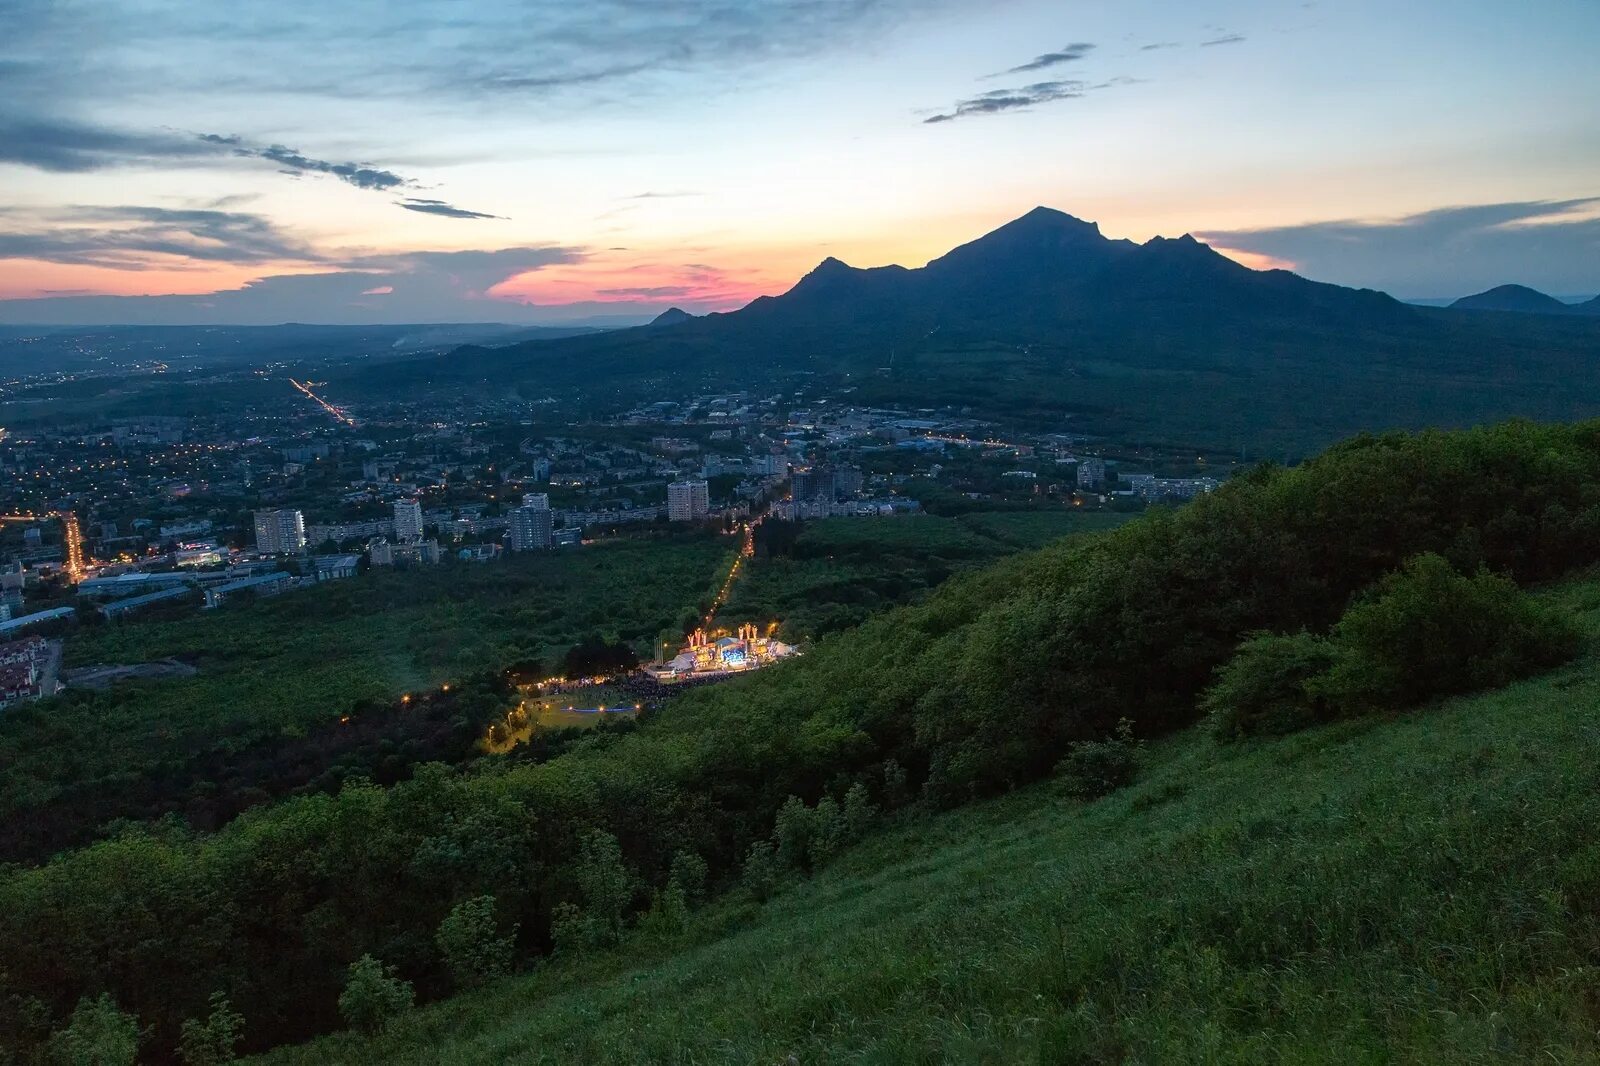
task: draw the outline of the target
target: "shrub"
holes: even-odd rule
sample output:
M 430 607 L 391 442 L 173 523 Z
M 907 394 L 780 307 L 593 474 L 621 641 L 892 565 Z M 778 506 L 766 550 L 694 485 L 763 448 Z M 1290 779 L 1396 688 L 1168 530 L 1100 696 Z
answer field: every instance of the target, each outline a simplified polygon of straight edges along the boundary
M 1104 740 L 1075 742 L 1056 768 L 1064 789 L 1068 794 L 1090 799 L 1106 795 L 1132 782 L 1137 773 L 1137 761 L 1142 742 L 1134 739 L 1132 722 L 1125 718 L 1120 720 L 1115 733 Z
M 118 1009 L 110 994 L 102 994 L 97 997 L 80 999 L 70 1018 L 67 1028 L 55 1034 L 49 1044 L 49 1060 L 58 1066 L 131 1066 L 135 1063 L 140 1036 L 137 1018 Z
M 232 1010 L 229 1000 L 219 991 L 210 996 L 211 1014 L 203 1021 L 193 1018 L 185 1020 L 181 1028 L 179 1055 L 186 1066 L 215 1066 L 234 1061 L 237 1045 L 242 1038 L 244 1018 Z
M 338 1010 L 350 1027 L 369 1034 L 378 1032 L 391 1020 L 411 1008 L 414 998 L 412 983 L 397 978 L 394 966 L 385 966 L 368 953 L 349 966 L 346 985 L 338 1000 Z
M 1285 734 L 1329 717 L 1328 702 L 1306 690 L 1309 682 L 1327 671 L 1335 659 L 1334 647 L 1328 640 L 1306 633 L 1287 635 L 1257 633 L 1242 643 L 1232 659 L 1218 670 L 1216 682 L 1204 696 L 1201 706 L 1217 739 L 1227 740 L 1255 734 Z
M 1327 700 L 1341 714 L 1412 707 L 1434 697 L 1500 686 L 1571 659 L 1581 645 L 1578 633 L 1567 620 L 1521 592 L 1511 580 L 1481 569 L 1470 577 L 1460 574 L 1440 555 L 1429 553 L 1415 557 L 1380 582 L 1344 614 L 1330 635 L 1336 654 L 1329 670 L 1306 684 L 1310 694 Z
M 435 940 L 454 985 L 465 988 L 478 987 L 509 972 L 512 964 L 516 926 L 507 937 L 499 935 L 494 896 L 482 895 L 458 903 L 440 924 Z

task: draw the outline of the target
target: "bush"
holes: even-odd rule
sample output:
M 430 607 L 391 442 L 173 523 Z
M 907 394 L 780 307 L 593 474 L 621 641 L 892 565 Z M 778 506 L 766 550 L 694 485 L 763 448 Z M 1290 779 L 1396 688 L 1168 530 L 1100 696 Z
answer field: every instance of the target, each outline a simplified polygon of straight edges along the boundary
M 393 966 L 385 966 L 368 953 L 350 965 L 346 986 L 338 1000 L 338 1010 L 350 1027 L 369 1034 L 378 1032 L 391 1020 L 411 1008 L 414 998 L 412 983 L 398 979 Z
M 1328 640 L 1306 633 L 1283 635 L 1258 633 L 1241 644 L 1234 657 L 1217 671 L 1217 681 L 1202 699 L 1202 710 L 1207 713 L 1213 733 L 1218 739 L 1227 740 L 1255 734 L 1286 734 L 1329 717 L 1327 701 L 1307 691 L 1308 682 L 1328 671 L 1335 659 L 1334 647 Z
M 230 1002 L 220 991 L 210 997 L 211 1014 L 204 1020 L 188 1019 L 182 1024 L 179 1048 L 179 1056 L 186 1066 L 217 1066 L 234 1061 L 236 1057 L 236 1047 L 242 1038 L 244 1018 L 232 1010 Z
M 1510 580 L 1482 569 L 1466 577 L 1438 554 L 1423 553 L 1379 581 L 1348 609 L 1325 639 L 1304 633 L 1289 636 L 1256 634 L 1242 644 L 1201 701 L 1220 740 L 1263 733 L 1285 733 L 1332 718 L 1413 707 L 1433 698 L 1500 686 L 1571 659 L 1581 645 L 1580 635 L 1569 622 L 1522 592 Z
M 458 903 L 440 924 L 435 940 L 454 984 L 463 988 L 477 987 L 505 975 L 511 968 L 516 930 L 514 925 L 509 936 L 500 936 L 495 913 L 496 907 L 493 895 L 482 895 Z
M 1079 742 L 1072 745 L 1056 769 L 1064 789 L 1068 794 L 1090 799 L 1106 795 L 1132 782 L 1136 776 L 1138 755 L 1143 743 L 1134 738 L 1132 722 L 1125 718 L 1120 720 L 1115 733 L 1104 740 Z
M 94 998 L 84 997 L 79 1001 L 70 1018 L 67 1028 L 53 1036 L 49 1045 L 49 1061 L 58 1066 L 131 1066 L 135 1063 L 140 1036 L 136 1017 L 120 1011 L 108 993 Z
M 1481 569 L 1469 578 L 1459 573 L 1441 556 L 1430 553 L 1417 556 L 1369 590 L 1339 621 L 1330 636 L 1337 655 L 1330 669 L 1307 685 L 1310 694 L 1328 700 L 1342 715 L 1412 707 L 1434 697 L 1497 687 L 1567 661 L 1577 653 L 1581 638 L 1570 622 L 1521 592 L 1511 580 Z

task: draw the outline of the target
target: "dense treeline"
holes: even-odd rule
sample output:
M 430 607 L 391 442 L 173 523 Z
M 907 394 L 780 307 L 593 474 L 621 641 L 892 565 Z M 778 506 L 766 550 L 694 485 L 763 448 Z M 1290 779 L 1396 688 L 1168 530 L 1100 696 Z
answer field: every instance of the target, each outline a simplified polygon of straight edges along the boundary
M 362 699 L 349 706 L 346 714 L 325 726 L 214 746 L 190 758 L 177 754 L 142 773 L 82 779 L 0 821 L 0 855 L 11 861 L 41 860 L 64 848 L 89 842 L 108 824 L 180 815 L 191 828 L 210 831 L 220 827 L 245 810 L 290 795 L 337 791 L 346 779 L 360 779 L 386 786 L 408 778 L 416 766 L 428 762 L 463 763 L 477 756 L 486 730 L 518 702 L 509 672 L 479 675 L 436 690 L 386 701 Z M 26 714 L 48 713 L 37 706 L 23 709 Z
M 98 825 L 116 818 L 142 818 L 185 806 L 192 793 L 202 825 L 227 818 L 226 802 L 208 814 L 207 782 L 225 786 L 236 775 L 245 788 L 257 777 L 289 780 L 327 751 L 322 769 L 342 761 L 349 737 L 341 718 L 371 722 L 373 709 L 393 706 L 404 694 L 437 691 L 532 659 L 554 660 L 590 632 L 648 649 L 663 629 L 675 630 L 685 606 L 711 598 L 732 557 L 731 539 L 692 533 L 587 546 L 582 551 L 516 554 L 491 566 L 455 562 L 401 572 L 374 572 L 282 595 L 164 620 L 153 618 L 80 629 L 66 644 L 67 667 L 177 659 L 197 669 L 193 677 L 123 681 L 104 691 L 73 687 L 55 698 L 15 707 L 0 716 L 0 861 L 18 861 L 86 840 Z M 452 759 L 461 747 L 413 713 L 394 716 L 382 736 L 415 759 Z M 467 722 L 479 727 L 484 716 L 473 710 Z
M 713 886 L 736 876 L 753 843 L 767 840 L 792 795 L 812 809 L 842 809 L 848 797 L 887 807 L 915 795 L 926 805 L 949 805 L 1047 774 L 1073 743 L 1108 736 L 1125 717 L 1145 736 L 1194 722 L 1199 696 L 1249 633 L 1326 632 L 1367 588 L 1420 553 L 1435 552 L 1464 574 L 1484 567 L 1527 583 L 1600 559 L 1600 423 L 1551 427 L 1517 423 L 1480 431 L 1355 439 L 1296 469 L 1263 468 L 1182 510 L 1151 514 L 1094 540 L 1068 542 L 955 579 L 925 601 L 829 639 L 808 657 L 745 680 L 690 694 L 630 733 L 599 735 L 540 765 L 501 764 L 469 774 L 429 765 L 390 789 L 359 784 L 250 811 L 214 836 L 199 836 L 168 826 L 136 831 L 0 879 L 0 1029 L 18 1050 L 32 1047 L 84 997 L 106 992 L 151 1028 L 150 1048 L 173 1048 L 184 1020 L 203 1017 L 218 991 L 243 1015 L 248 1046 L 288 1040 L 337 1025 L 339 994 L 350 964 L 369 954 L 398 970 L 424 1000 L 452 988 L 441 927 L 465 903 L 493 896 L 498 929 L 515 930 L 515 953 L 523 959 L 572 942 L 561 931 L 642 910 L 683 864 L 704 864 Z M 602 913 L 593 913 L 597 832 L 617 842 Z

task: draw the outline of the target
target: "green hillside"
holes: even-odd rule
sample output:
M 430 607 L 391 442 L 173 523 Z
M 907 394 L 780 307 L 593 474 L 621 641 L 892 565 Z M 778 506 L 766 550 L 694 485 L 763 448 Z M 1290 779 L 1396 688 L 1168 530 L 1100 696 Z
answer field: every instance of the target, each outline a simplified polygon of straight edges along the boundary
M 267 1063 L 617 1063 L 1416 1062 L 1595 1061 L 1597 954 L 1600 950 L 1600 787 L 1600 658 L 1591 653 L 1574 665 L 1528 682 L 1391 718 L 1336 724 L 1275 741 L 1221 747 L 1198 729 L 1149 748 L 1138 783 L 1092 804 L 1066 798 L 1052 782 L 927 821 L 904 822 L 870 838 L 809 880 L 794 878 L 763 907 L 741 893 L 698 914 L 678 937 L 638 933 L 604 956 L 553 961 L 532 974 L 403 1018 L 376 1041 L 342 1035 L 267 1057 Z M 1591 638 L 1600 627 L 1600 581 L 1587 577 L 1546 594 L 1580 614 Z
M 255 807 L 210 834 L 175 819 L 133 827 L 39 865 L 0 868 L 0 1046 L 21 1058 L 71 1045 L 111 1016 L 143 1031 L 148 1054 L 170 1055 L 226 999 L 243 1019 L 246 1049 L 260 1052 L 350 1027 L 373 1028 L 411 1002 L 446 1000 L 516 971 L 572 996 L 596 995 L 614 958 L 642 967 L 686 927 L 795 938 L 751 952 L 758 975 L 739 990 L 735 963 L 686 978 L 695 991 L 633 998 L 628 1008 L 676 1017 L 678 1039 L 739 1061 L 743 1042 L 934 1040 L 895 1012 L 926 1011 L 951 1043 L 929 1059 L 960 1058 L 959 1041 L 1059 1045 L 1116 1060 L 1127 1041 L 1282 1030 L 1306 1048 L 1456 1040 L 1487 1051 L 1538 1035 L 1563 1053 L 1584 1047 L 1583 1001 L 1599 855 L 1584 842 L 1595 817 L 1591 667 L 1564 667 L 1593 643 L 1593 588 L 1529 595 L 1600 563 L 1600 424 L 1509 424 L 1470 431 L 1357 438 L 1293 469 L 1261 467 L 1199 501 L 955 576 L 923 599 L 822 639 L 799 660 L 679 696 L 626 732 L 599 731 L 545 756 L 418 766 L 406 781 L 361 780 Z M 815 874 L 843 908 L 885 906 L 893 919 L 851 922 L 780 891 L 768 914 L 739 901 Z M 1496 690 L 1558 668 L 1545 702 L 1489 697 L 1442 714 L 1424 709 L 1438 697 Z M 957 842 L 949 857 L 891 838 L 850 850 L 883 823 Z M 595 1039 L 628 1026 L 574 1000 L 573 1031 Z M 1133 735 L 1156 746 L 1143 776 L 1125 789 Z M 1079 793 L 1113 791 L 1081 819 L 1050 779 Z M 851 987 L 849 959 L 877 975 Z M 877 1061 L 905 1061 L 907 1049 L 886 1044 Z M 1397 713 L 1403 724 L 1355 736 Z

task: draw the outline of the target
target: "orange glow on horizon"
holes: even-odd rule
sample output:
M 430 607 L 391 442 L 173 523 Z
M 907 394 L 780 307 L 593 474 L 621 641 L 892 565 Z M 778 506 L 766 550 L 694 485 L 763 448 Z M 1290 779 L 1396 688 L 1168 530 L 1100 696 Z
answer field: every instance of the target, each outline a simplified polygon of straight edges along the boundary
M 1213 250 L 1242 265 L 1254 270 L 1271 270 L 1278 269 L 1292 271 L 1296 270 L 1296 264 L 1289 260 L 1279 258 L 1263 253 L 1259 253 L 1217 246 L 1213 246 Z

